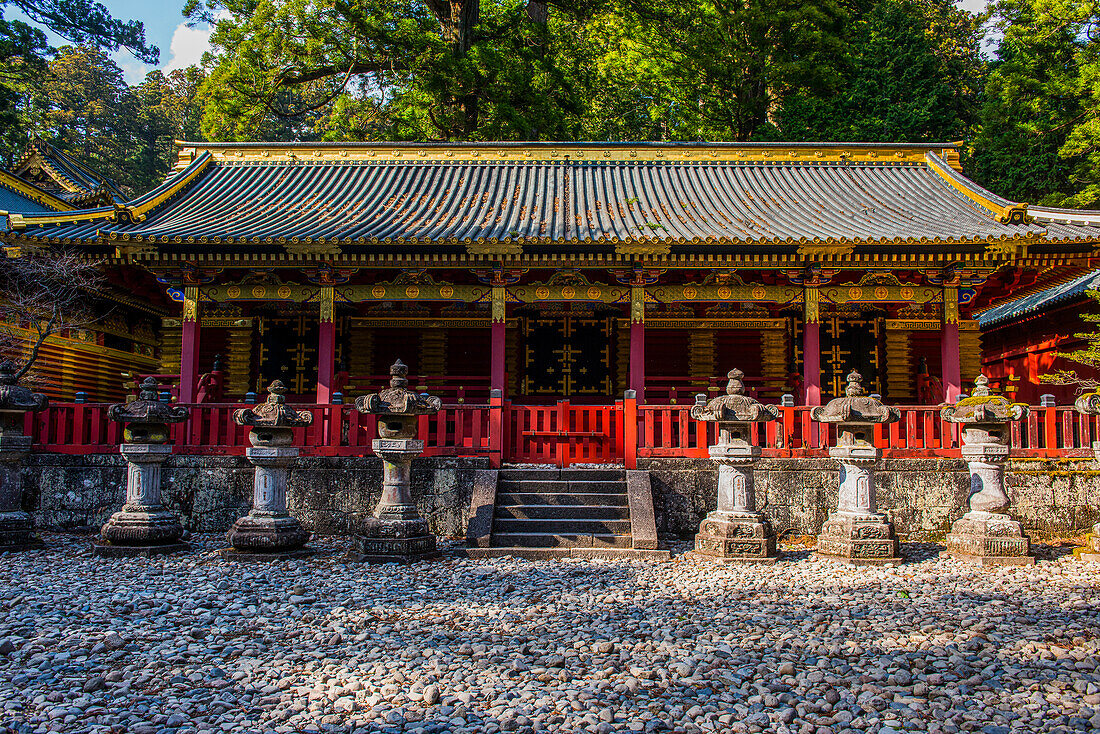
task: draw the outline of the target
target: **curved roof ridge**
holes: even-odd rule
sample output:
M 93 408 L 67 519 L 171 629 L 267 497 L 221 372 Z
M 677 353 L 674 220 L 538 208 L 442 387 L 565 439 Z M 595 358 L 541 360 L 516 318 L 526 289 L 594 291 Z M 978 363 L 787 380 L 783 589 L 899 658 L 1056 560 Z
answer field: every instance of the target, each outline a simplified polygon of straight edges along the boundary
M 13 191 L 18 194 L 54 211 L 68 211 L 76 209 L 76 206 L 36 185 L 17 176 L 6 169 L 0 168 L 0 185 Z

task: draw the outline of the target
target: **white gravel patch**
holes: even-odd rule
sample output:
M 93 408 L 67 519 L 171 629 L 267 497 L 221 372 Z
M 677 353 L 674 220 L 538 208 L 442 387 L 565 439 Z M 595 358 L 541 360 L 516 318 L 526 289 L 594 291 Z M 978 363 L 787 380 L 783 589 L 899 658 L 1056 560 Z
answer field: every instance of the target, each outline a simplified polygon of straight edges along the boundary
M 52 535 L 46 551 L 0 555 L 0 732 L 108 732 L 115 734 L 219 732 L 767 732 L 813 734 L 853 732 L 1082 732 L 1100 728 L 1098 568 L 1051 552 L 1034 567 L 985 570 L 947 559 L 935 545 L 902 544 L 911 561 L 896 569 L 848 568 L 794 552 L 772 567 L 723 566 L 677 555 L 671 563 L 587 560 L 541 561 L 454 559 L 405 566 L 345 564 L 345 539 L 321 539 L 319 557 L 272 564 L 242 564 L 217 558 L 221 536 L 198 536 L 193 554 L 159 559 L 102 559 L 91 557 L 88 538 Z

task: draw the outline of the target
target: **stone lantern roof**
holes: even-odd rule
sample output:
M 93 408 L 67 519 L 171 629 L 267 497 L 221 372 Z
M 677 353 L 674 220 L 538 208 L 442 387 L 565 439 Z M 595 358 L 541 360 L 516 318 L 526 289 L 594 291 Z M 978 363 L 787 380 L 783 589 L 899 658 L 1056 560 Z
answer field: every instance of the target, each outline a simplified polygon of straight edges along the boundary
M 267 389 L 268 395 L 265 402 L 256 408 L 243 408 L 234 412 L 233 419 L 237 425 L 264 428 L 290 428 L 310 426 L 315 418 L 311 412 L 300 412 L 285 404 L 285 394 L 288 388 L 279 380 L 274 380 Z
M 355 402 L 356 407 L 359 412 L 372 414 L 408 416 L 436 414 L 442 407 L 442 402 L 439 397 L 416 393 L 408 388 L 408 367 L 399 358 L 390 368 L 391 377 L 389 387 L 375 394 L 358 397 Z
M 48 399 L 44 394 L 36 393 L 25 387 L 18 385 L 15 374 L 17 365 L 10 361 L 5 361 L 0 364 L 0 413 L 13 413 L 36 412 L 45 409 L 48 405 Z
M 811 418 L 816 422 L 842 424 L 888 424 L 900 421 L 900 413 L 896 408 L 885 405 L 877 399 L 866 395 L 861 384 L 862 375 L 854 370 L 847 375 L 847 385 L 844 397 L 832 399 L 827 405 L 815 407 L 811 410 Z
M 158 398 L 158 384 L 154 378 L 148 377 L 140 385 L 139 399 L 128 403 L 111 405 L 108 410 L 108 416 L 111 420 L 121 423 L 178 423 L 187 420 L 189 413 L 189 409 L 182 406 L 175 406 L 169 403 L 161 402 Z
M 1005 423 L 1025 417 L 1029 411 L 1028 406 L 1018 403 L 1013 403 L 1003 396 L 993 394 L 988 386 L 989 379 L 980 373 L 975 379 L 975 387 L 971 396 L 958 401 L 953 405 L 946 406 L 941 411 L 941 418 L 948 422 L 964 424 L 987 423 Z M 1078 403 L 1082 402 L 1080 397 Z
M 779 413 L 777 406 L 763 404 L 744 393 L 745 388 L 743 380 L 744 374 L 741 370 L 734 368 L 727 373 L 726 395 L 719 396 L 704 405 L 698 404 L 692 407 L 690 413 L 692 418 L 703 421 L 732 422 L 766 422 L 778 419 Z

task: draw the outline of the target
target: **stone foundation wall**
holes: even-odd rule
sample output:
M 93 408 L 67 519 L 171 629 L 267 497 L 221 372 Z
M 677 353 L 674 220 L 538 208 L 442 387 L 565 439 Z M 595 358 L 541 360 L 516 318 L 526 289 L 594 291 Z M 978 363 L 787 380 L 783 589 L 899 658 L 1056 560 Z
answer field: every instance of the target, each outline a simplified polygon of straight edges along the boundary
M 1081 533 L 1100 520 L 1100 473 L 1092 459 L 1027 460 L 1015 459 L 1006 464 L 1006 485 L 1012 505 L 1010 512 L 1034 538 L 1065 537 Z M 949 459 L 886 459 L 876 477 L 878 507 L 893 521 L 899 537 L 912 540 L 941 539 L 950 529 L 951 523 L 966 512 L 970 481 L 965 461 Z M 837 507 L 838 469 L 831 459 L 762 459 L 755 473 L 758 503 L 779 533 L 815 535 L 831 509 Z M 717 502 L 717 473 L 707 460 L 653 460 L 639 462 L 639 468 L 650 469 L 659 534 L 688 537 Z
M 33 454 L 24 466 L 24 507 L 34 514 L 40 527 L 65 530 L 98 528 L 123 503 L 124 461 L 117 455 L 87 455 Z M 1100 521 L 1100 471 L 1092 460 L 1011 460 L 1006 473 L 1013 514 L 1035 538 L 1074 535 Z M 878 474 L 879 506 L 895 522 L 899 536 L 911 539 L 941 538 L 965 511 L 970 479 L 961 460 L 887 460 Z M 373 511 L 381 490 L 381 462 L 372 458 L 302 458 L 291 474 L 287 504 L 308 528 L 320 533 L 346 534 Z M 165 465 L 165 500 L 191 531 L 222 532 L 249 509 L 253 470 L 244 457 L 172 456 Z M 759 503 L 779 533 L 813 536 L 837 501 L 837 469 L 828 459 L 776 459 L 760 461 L 756 476 Z M 639 468 L 650 469 L 658 532 L 665 537 L 692 537 L 706 513 L 715 508 L 717 472 L 709 460 L 641 460 Z M 439 536 L 464 536 L 475 470 L 488 467 L 488 460 L 431 458 L 414 461 L 412 480 L 421 513 Z
M 24 508 L 35 516 L 38 526 L 49 529 L 99 528 L 124 500 L 125 462 L 117 455 L 72 456 L 56 454 L 33 454 L 24 469 Z M 381 495 L 382 464 L 378 458 L 324 458 L 301 458 L 289 476 L 288 507 L 310 530 L 324 534 L 345 534 L 355 529 L 359 521 L 371 514 Z M 216 456 L 171 456 L 164 466 L 163 496 L 166 504 L 179 515 L 185 527 L 196 532 L 224 532 L 251 507 L 253 468 L 244 457 Z M 475 468 L 488 468 L 488 459 L 420 459 L 413 463 L 412 486 L 421 512 L 439 536 L 464 535 Z

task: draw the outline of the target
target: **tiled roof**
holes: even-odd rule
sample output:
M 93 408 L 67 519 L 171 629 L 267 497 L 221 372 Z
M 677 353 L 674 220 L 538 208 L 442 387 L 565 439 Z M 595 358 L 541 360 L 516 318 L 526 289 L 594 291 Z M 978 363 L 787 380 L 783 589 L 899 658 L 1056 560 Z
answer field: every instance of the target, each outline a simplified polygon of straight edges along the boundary
M 1008 322 L 1027 315 L 1040 312 L 1062 303 L 1085 298 L 1086 290 L 1100 290 L 1100 271 L 1094 271 L 1052 288 L 1009 302 L 1001 304 L 982 313 L 978 319 L 981 328 L 987 328 Z
M 84 204 L 106 198 L 122 203 L 126 197 L 113 181 L 82 164 L 53 145 L 39 139 L 34 139 L 15 165 L 16 173 L 20 174 L 32 165 L 38 165 L 56 182 L 59 188 L 57 195 L 64 200 L 78 204 Z
M 71 242 L 153 241 L 163 250 L 245 246 L 281 248 L 286 242 L 321 242 L 346 247 L 378 245 L 493 246 L 533 249 L 550 246 L 621 247 L 667 245 L 687 250 L 731 247 L 786 252 L 806 244 L 851 243 L 883 246 L 982 243 L 1023 238 L 1045 242 L 1097 241 L 1100 229 L 1089 224 L 1025 222 L 1026 208 L 990 195 L 952 171 L 939 155 L 954 152 L 939 146 L 790 146 L 598 144 L 449 146 L 247 145 L 185 144 L 181 169 L 160 188 L 118 210 L 91 210 L 56 220 L 25 218 L 19 236 Z

